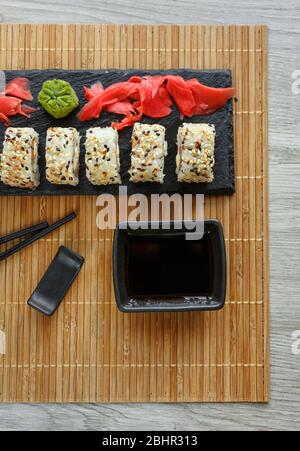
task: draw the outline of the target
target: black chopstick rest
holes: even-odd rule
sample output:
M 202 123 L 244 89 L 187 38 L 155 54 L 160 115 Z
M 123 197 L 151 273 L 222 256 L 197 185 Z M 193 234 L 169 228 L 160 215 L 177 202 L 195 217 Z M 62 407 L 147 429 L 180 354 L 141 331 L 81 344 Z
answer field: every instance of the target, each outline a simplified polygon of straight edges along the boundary
M 71 250 L 63 246 L 62 245 L 37 287 L 28 301 L 28 305 L 47 316 L 51 316 L 59 306 L 81 269 L 84 263 L 84 258 Z

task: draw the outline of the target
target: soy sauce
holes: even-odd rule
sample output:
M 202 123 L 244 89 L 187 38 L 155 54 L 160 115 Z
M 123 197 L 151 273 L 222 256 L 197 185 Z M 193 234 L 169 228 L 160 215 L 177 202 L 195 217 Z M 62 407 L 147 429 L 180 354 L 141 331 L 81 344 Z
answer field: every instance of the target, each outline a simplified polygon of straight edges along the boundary
M 206 234 L 201 240 L 187 241 L 184 235 L 144 236 L 132 235 L 129 240 L 127 252 L 128 272 L 128 283 L 131 296 L 142 298 L 151 297 L 207 296 L 211 293 L 212 287 L 212 250 L 209 235 Z

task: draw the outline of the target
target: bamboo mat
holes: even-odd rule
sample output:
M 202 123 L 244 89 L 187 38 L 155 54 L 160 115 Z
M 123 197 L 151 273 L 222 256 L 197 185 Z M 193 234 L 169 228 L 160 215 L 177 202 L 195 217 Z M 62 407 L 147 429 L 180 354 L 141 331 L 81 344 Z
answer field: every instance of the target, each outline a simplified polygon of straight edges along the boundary
M 1 235 L 45 219 L 52 221 L 73 210 L 79 211 L 79 220 L 0 264 L 0 333 L 6 335 L 6 354 L 0 356 L 0 402 L 121 402 L 192 401 L 229 402 L 233 401 L 266 402 L 269 398 L 268 208 L 267 87 L 267 29 L 263 26 L 171 26 L 59 25 L 2 25 L 0 29 L 0 69 L 41 69 L 54 68 L 77 69 L 136 68 L 147 69 L 190 68 L 206 69 L 232 68 L 233 82 L 238 89 L 238 101 L 235 105 L 236 193 L 233 197 L 206 197 L 205 214 L 207 218 L 218 218 L 224 226 L 228 258 L 228 288 L 227 303 L 224 311 L 209 313 L 122 314 L 116 309 L 111 277 L 112 232 L 96 230 L 96 197 L 0 198 Z M 85 266 L 57 313 L 51 318 L 45 318 L 26 306 L 26 302 L 61 243 L 86 256 Z

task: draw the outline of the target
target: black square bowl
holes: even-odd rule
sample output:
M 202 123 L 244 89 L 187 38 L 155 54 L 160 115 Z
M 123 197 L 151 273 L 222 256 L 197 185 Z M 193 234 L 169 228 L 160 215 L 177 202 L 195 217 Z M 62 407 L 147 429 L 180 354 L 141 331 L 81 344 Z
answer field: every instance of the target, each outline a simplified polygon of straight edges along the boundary
M 186 235 L 190 230 L 191 222 L 179 225 L 173 222 L 167 230 L 164 223 L 139 223 L 130 223 L 130 227 L 125 223 L 118 224 L 114 236 L 113 261 L 113 274 L 116 300 L 118 307 L 121 311 L 130 313 L 149 312 L 206 311 L 218 310 L 224 307 L 226 295 L 226 252 L 222 225 L 217 220 L 206 220 L 204 224 L 204 234 L 202 238 L 197 240 L 187 240 Z

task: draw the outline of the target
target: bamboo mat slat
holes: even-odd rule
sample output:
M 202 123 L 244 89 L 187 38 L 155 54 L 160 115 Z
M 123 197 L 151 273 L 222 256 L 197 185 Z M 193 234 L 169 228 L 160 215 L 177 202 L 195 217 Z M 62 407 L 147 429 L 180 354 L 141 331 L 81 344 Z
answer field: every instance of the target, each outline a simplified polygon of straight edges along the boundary
M 6 334 L 6 354 L 0 356 L 0 402 L 231 402 L 267 402 L 269 398 L 269 319 L 268 186 L 267 28 L 263 26 L 105 25 L 18 25 L 0 24 L 0 69 L 64 68 L 69 69 L 107 69 L 111 68 L 146 69 L 194 68 L 202 69 L 232 68 L 233 83 L 238 89 L 238 101 L 234 106 L 234 123 L 236 182 L 236 195 L 229 197 L 207 197 L 205 203 L 205 217 L 219 219 L 224 226 L 228 265 L 228 289 L 226 306 L 223 311 L 211 313 L 122 314 L 116 309 L 111 275 L 112 231 L 98 231 L 95 223 L 98 210 L 95 197 L 80 197 L 0 198 L 0 234 L 4 235 L 14 230 L 46 219 L 51 222 L 73 210 L 79 211 L 79 219 L 9 259 L 0 265 L 0 330 Z M 86 257 L 85 267 L 53 318 L 45 318 L 26 306 L 26 302 L 60 245 L 65 244 Z

